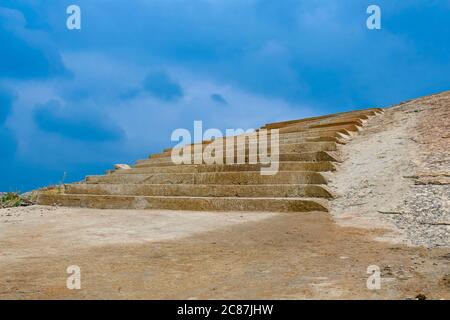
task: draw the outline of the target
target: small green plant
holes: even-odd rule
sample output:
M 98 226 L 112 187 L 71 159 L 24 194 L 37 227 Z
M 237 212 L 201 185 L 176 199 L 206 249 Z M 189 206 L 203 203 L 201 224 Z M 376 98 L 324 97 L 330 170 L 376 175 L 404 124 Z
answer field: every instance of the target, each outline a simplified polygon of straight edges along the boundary
M 27 197 L 24 197 L 15 192 L 7 192 L 9 193 L 2 194 L 0 198 L 0 207 L 2 208 L 6 208 L 23 206 L 27 206 L 33 204 L 32 200 Z

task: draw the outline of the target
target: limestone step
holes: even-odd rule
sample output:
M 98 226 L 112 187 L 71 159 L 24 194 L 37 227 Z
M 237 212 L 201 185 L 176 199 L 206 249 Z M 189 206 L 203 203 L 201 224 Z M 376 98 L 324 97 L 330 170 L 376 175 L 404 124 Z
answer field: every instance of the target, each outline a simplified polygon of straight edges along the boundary
M 314 198 L 276 198 L 270 197 L 266 198 L 260 197 L 251 198 L 235 197 L 168 197 L 152 196 L 92 195 L 80 195 L 54 194 L 40 193 L 38 200 L 39 203 L 45 205 L 56 205 L 108 209 L 156 209 L 179 210 L 223 211 L 250 211 L 273 212 L 289 212 L 328 211 L 328 204 L 326 200 Z
M 322 122 L 315 122 L 304 124 L 294 124 L 280 128 L 280 132 L 287 132 L 286 129 L 296 129 L 299 131 L 306 130 L 314 132 L 320 129 L 330 129 L 338 127 L 351 126 L 363 127 L 367 120 L 362 119 L 358 118 L 351 118 L 349 119 L 340 119 L 338 120 L 334 119 L 330 121 Z
M 366 120 L 373 116 L 384 112 L 380 109 L 371 109 L 369 110 L 363 110 L 360 112 L 343 113 L 343 115 L 318 117 L 319 118 L 324 118 L 324 120 L 316 121 L 312 122 L 307 119 L 290 121 L 287 121 L 287 127 L 290 127 L 283 134 L 283 130 L 280 135 L 280 144 L 297 142 L 332 141 L 339 143 L 343 143 L 343 140 L 334 140 L 333 137 L 337 139 L 343 139 L 342 135 L 346 135 L 352 132 L 358 131 L 365 120 Z M 304 122 L 306 120 L 311 122 L 310 125 L 306 126 L 301 131 L 291 125 L 300 122 Z M 299 140 L 287 142 L 289 141 L 284 138 L 290 134 L 298 134 L 299 136 Z M 350 126 L 350 131 L 340 128 L 346 125 L 353 124 L 356 126 Z M 329 139 L 323 138 L 321 139 L 320 135 L 325 134 L 324 137 L 328 134 L 332 135 Z M 207 145 L 212 141 L 204 141 L 200 144 Z M 168 148 L 163 151 L 167 152 L 172 150 L 172 148 Z M 311 131 L 311 128 L 322 129 Z M 315 138 L 308 139 L 307 136 L 312 136 Z M 354 121 L 342 121 L 345 119 Z M 273 127 L 277 127 L 276 123 Z M 339 131 L 340 135 L 336 135 Z
M 357 124 L 346 124 L 344 125 L 340 125 L 323 127 L 315 128 L 307 128 L 296 126 L 292 126 L 284 127 L 279 129 L 280 134 L 291 133 L 295 133 L 310 132 L 310 134 L 317 134 L 318 132 L 334 130 L 338 131 L 339 130 L 345 130 L 349 132 L 359 132 L 362 128 L 363 127 Z
M 290 139 L 299 138 L 308 138 L 329 137 L 346 138 L 350 138 L 355 133 L 345 129 L 339 128 L 333 128 L 331 129 L 322 129 L 318 132 L 302 131 L 287 132 L 279 134 L 280 141 L 285 141 Z
M 338 144 L 346 144 L 347 142 L 345 139 L 336 137 L 316 137 L 312 138 L 305 138 L 306 142 L 323 142 L 327 141 L 330 142 L 334 142 Z M 294 138 L 283 138 L 285 139 L 280 139 L 280 144 L 283 143 L 297 143 L 301 142 L 301 140 Z
M 332 142 L 340 144 L 344 144 L 347 142 L 348 136 L 344 135 L 339 135 L 333 132 L 335 134 L 327 136 L 323 136 L 317 135 L 308 137 L 298 136 L 299 137 L 292 136 L 292 137 L 285 135 L 279 135 L 279 145 L 301 144 L 304 143 L 308 144 L 312 143 L 321 142 Z M 241 147 L 245 145 L 246 147 L 257 144 L 259 143 L 254 141 L 250 142 L 246 139 L 245 143 L 235 141 L 234 144 Z M 267 139 L 268 139 L 268 145 L 271 145 L 270 134 Z M 172 149 L 164 151 L 169 153 Z
M 353 117 L 361 115 L 361 116 L 372 117 L 383 113 L 383 110 L 379 108 L 374 108 L 372 109 L 360 110 L 340 113 L 328 115 L 314 117 L 303 119 L 291 120 L 285 121 L 266 124 L 263 128 L 272 129 L 279 128 L 293 124 L 300 123 L 306 123 L 316 121 L 316 122 L 342 118 L 349 117 Z
M 275 161 L 270 164 L 253 163 L 254 159 L 248 155 L 248 150 L 256 146 L 254 140 L 246 135 L 231 137 L 235 142 L 233 156 L 228 156 L 227 151 L 219 158 L 226 164 L 206 164 L 203 158 L 194 154 L 191 164 L 178 164 L 172 162 L 171 156 L 172 148 L 165 149 L 162 153 L 154 155 L 147 159 L 138 160 L 133 168 L 114 171 L 102 176 L 88 176 L 84 183 L 77 183 L 41 190 L 38 194 L 38 203 L 42 204 L 117 209 L 163 209 L 186 210 L 227 211 L 259 211 L 282 212 L 328 211 L 328 200 L 334 196 L 326 186 L 330 173 L 336 169 L 336 162 L 341 162 L 339 145 L 346 143 L 361 130 L 370 118 L 382 113 L 382 109 L 368 109 L 316 117 L 268 124 L 257 130 L 253 136 L 261 135 L 261 130 L 278 129 L 280 147 L 277 153 L 267 158 L 263 157 L 257 161 Z M 275 175 L 264 175 L 262 168 L 279 168 Z M 191 145 L 200 145 L 203 151 L 212 141 L 202 141 Z M 230 138 L 216 138 L 215 144 Z M 268 130 L 268 146 L 273 133 Z M 236 155 L 244 152 L 244 157 Z
M 252 171 L 260 171 L 261 167 L 267 167 L 267 165 L 257 164 L 248 164 L 218 165 L 220 164 L 212 165 L 182 165 L 174 166 L 148 167 L 145 163 L 128 170 L 118 170 L 114 172 L 114 174 L 151 173 L 168 173 L 172 172 L 185 173 L 214 172 Z M 329 161 L 323 161 L 319 162 L 281 162 L 277 165 L 280 171 L 314 171 L 318 172 L 335 171 L 336 169 L 335 164 Z
M 345 121 L 347 120 L 341 121 L 333 121 L 322 123 L 315 124 L 311 124 L 307 127 L 313 129 L 322 128 L 326 128 L 337 127 L 341 126 L 350 125 L 363 126 L 365 122 L 365 120 L 357 119 L 351 119 L 353 120 Z
M 295 171 L 283 172 L 281 171 L 274 175 L 263 175 L 259 172 L 253 172 L 244 171 L 240 172 L 225 172 L 203 173 L 168 173 L 146 174 L 113 174 L 101 176 L 90 176 L 86 177 L 86 183 L 91 183 L 128 184 L 132 183 L 149 184 L 223 184 L 239 185 L 256 184 L 326 184 L 327 180 L 324 173 L 304 171 Z
M 350 137 L 353 133 L 344 129 L 338 129 L 334 128 L 328 129 L 324 128 L 317 132 L 303 131 L 295 132 L 280 133 L 279 138 L 280 144 L 289 143 L 296 143 L 322 141 L 334 141 L 340 143 L 344 141 Z M 241 144 L 244 140 L 241 135 L 239 141 L 236 136 L 233 137 L 229 137 L 219 138 L 215 141 L 234 138 L 235 143 L 236 145 Z M 190 144 L 192 146 L 201 144 L 205 146 L 211 143 L 213 141 L 203 141 L 198 143 Z M 162 152 L 168 152 L 175 148 L 165 148 Z M 270 138 L 271 134 L 269 130 L 268 134 L 268 138 Z M 248 141 L 249 138 L 246 136 L 244 141 Z M 183 147 L 177 147 L 178 149 Z M 338 139 L 337 141 L 333 139 Z
M 290 137 L 286 135 L 279 135 L 279 141 L 280 145 L 283 144 L 297 144 L 307 142 L 334 142 L 339 144 L 343 144 L 347 143 L 346 135 L 336 133 L 336 131 L 334 131 L 328 135 L 320 135 L 306 136 Z M 163 152 L 170 152 L 175 148 L 165 148 Z M 205 146 L 211 143 L 210 141 L 204 141 L 201 145 Z M 241 146 L 244 144 L 240 143 L 239 145 L 236 139 L 234 143 Z M 245 145 L 249 145 L 248 140 L 247 139 Z M 191 148 L 195 144 L 190 144 Z M 177 147 L 176 149 L 182 149 Z M 270 139 L 269 142 L 270 145 Z
M 278 155 L 278 162 L 291 161 L 328 161 L 341 162 L 340 158 L 337 152 L 319 151 L 317 152 L 288 153 L 283 153 Z M 153 158 L 149 159 L 137 160 L 136 165 L 137 167 L 144 163 L 148 165 L 158 166 L 167 165 L 177 165 L 173 163 L 171 157 L 164 157 L 162 158 Z M 224 157 L 223 162 L 227 164 L 237 164 L 239 159 L 235 156 L 233 157 Z M 246 155 L 243 163 L 248 163 L 250 158 Z M 258 158 L 258 162 L 262 159 Z M 195 160 L 192 158 L 192 162 Z M 194 165 L 195 163 L 189 163 Z
M 297 143 L 283 144 L 279 145 L 279 153 L 296 153 L 316 151 L 337 151 L 337 143 L 325 141 L 326 142 L 311 142 Z M 250 149 L 257 153 L 258 151 L 258 144 L 251 144 L 251 148 L 249 145 L 235 145 L 231 152 L 237 153 L 242 152 L 248 153 Z M 168 151 L 160 154 L 154 154 L 150 156 L 151 159 L 160 158 L 171 157 L 172 152 Z M 203 151 L 207 150 L 211 150 L 216 147 L 218 148 L 223 147 L 221 144 L 214 145 L 210 144 L 203 148 Z M 193 148 L 191 148 L 190 153 L 193 154 L 196 152 L 203 152 L 201 151 L 197 151 Z M 183 150 L 176 149 L 175 154 L 179 153 L 184 154 Z M 269 145 L 267 148 L 267 152 L 271 153 L 271 148 Z M 224 148 L 222 150 L 224 154 L 229 150 Z
M 323 185 L 285 185 L 281 184 L 275 185 L 214 185 L 164 184 L 90 184 L 80 183 L 78 184 L 71 184 L 65 185 L 64 194 L 112 195 L 151 196 L 183 196 L 206 197 L 284 197 L 289 198 L 293 197 L 332 198 L 333 196 L 332 192 Z

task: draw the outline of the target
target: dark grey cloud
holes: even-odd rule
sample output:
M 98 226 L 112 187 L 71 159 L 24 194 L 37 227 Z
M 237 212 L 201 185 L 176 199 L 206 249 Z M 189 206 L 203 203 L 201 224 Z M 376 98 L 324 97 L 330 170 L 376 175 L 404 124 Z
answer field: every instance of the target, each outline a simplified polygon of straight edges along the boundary
M 25 80 L 39 78 L 44 78 L 63 75 L 67 77 L 71 73 L 65 68 L 59 51 L 46 32 L 42 30 L 28 28 L 24 15 L 20 11 L 4 7 L 0 7 L 0 39 L 1 43 L 0 56 L 0 78 L 20 79 Z
M 143 90 L 149 93 L 153 96 L 162 100 L 169 101 L 174 101 L 178 100 L 183 97 L 184 94 L 181 85 L 171 78 L 166 72 L 161 71 L 157 71 L 148 74 L 143 82 Z
M 39 128 L 45 132 L 58 134 L 67 138 L 90 142 L 107 142 L 120 140 L 124 135 L 123 130 L 104 117 L 104 115 L 98 114 L 94 111 L 81 113 L 73 110 L 64 110 L 58 101 L 53 100 L 43 105 L 37 106 L 33 113 L 33 117 Z
M 215 93 L 210 95 L 211 100 L 219 104 L 228 105 L 228 103 L 222 95 Z

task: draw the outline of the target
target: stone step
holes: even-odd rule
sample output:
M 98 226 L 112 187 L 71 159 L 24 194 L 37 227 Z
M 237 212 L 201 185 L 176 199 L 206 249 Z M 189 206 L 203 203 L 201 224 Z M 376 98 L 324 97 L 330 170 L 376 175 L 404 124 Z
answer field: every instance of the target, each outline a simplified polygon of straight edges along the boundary
M 228 156 L 226 150 L 220 158 L 225 164 L 195 164 L 195 160 L 203 161 L 201 157 L 194 155 L 191 163 L 178 165 L 172 162 L 171 156 L 172 148 L 165 149 L 161 154 L 153 155 L 148 159 L 138 160 L 133 168 L 117 170 L 103 176 L 88 176 L 84 183 L 77 183 L 41 190 L 38 194 L 38 203 L 42 204 L 117 209 L 163 209 L 186 210 L 227 211 L 259 211 L 282 212 L 328 211 L 328 200 L 334 196 L 326 186 L 330 173 L 336 169 L 336 163 L 341 161 L 339 145 L 347 143 L 366 123 L 371 117 L 382 113 L 381 109 L 369 109 L 317 117 L 267 124 L 256 132 L 253 136 L 261 135 L 261 130 L 278 129 L 280 146 L 278 154 L 260 159 L 258 161 L 277 161 L 270 164 L 253 163 L 254 159 L 248 155 L 248 150 L 255 146 L 254 140 L 247 135 L 215 139 L 215 145 L 226 139 L 235 139 L 234 156 Z M 279 168 L 275 175 L 264 175 L 263 168 Z M 191 145 L 201 145 L 203 151 L 212 141 L 203 141 Z M 268 130 L 268 146 L 272 133 Z M 237 153 L 247 153 L 242 159 Z
M 108 209 L 156 209 L 179 210 L 202 211 L 250 211 L 273 212 L 302 212 L 317 211 L 328 212 L 328 203 L 325 199 L 311 198 L 276 198 L 270 197 L 266 198 L 222 197 L 170 197 L 148 196 L 82 195 L 54 194 L 40 193 L 38 200 L 39 203 L 45 205 L 56 205 Z
M 285 143 L 290 143 L 289 141 L 301 143 L 302 142 L 329 141 L 343 142 L 354 134 L 344 129 L 335 129 L 337 128 L 328 129 L 324 128 L 318 132 L 312 132 L 306 131 L 296 132 L 280 133 L 279 138 L 280 144 Z M 237 135 L 233 137 L 229 137 L 219 138 L 215 141 L 234 138 L 235 144 L 238 144 L 238 140 Z M 203 141 L 198 143 L 190 144 L 192 146 L 202 144 L 204 147 L 213 141 Z M 175 148 L 165 148 L 162 152 L 168 152 Z M 333 139 L 321 140 L 321 138 L 335 138 L 340 140 L 336 141 Z M 246 144 L 248 144 L 248 136 L 245 137 Z M 269 130 L 268 134 L 268 138 L 270 138 L 271 134 Z M 243 139 L 241 135 L 238 139 Z M 240 144 L 243 143 L 239 140 Z M 183 147 L 177 147 L 178 149 Z
M 275 185 L 206 185 L 172 184 L 90 184 L 81 183 L 77 184 L 71 184 L 65 185 L 64 194 L 108 195 L 147 196 L 183 196 L 206 197 L 284 197 L 288 198 L 295 197 L 326 198 L 328 199 L 333 197 L 332 192 L 323 185 L 285 185 L 281 184 Z
M 311 129 L 323 128 L 327 128 L 343 126 L 348 125 L 364 126 L 366 120 L 356 119 L 352 119 L 354 120 L 344 121 L 334 121 L 316 124 L 312 124 L 307 127 Z
M 312 138 L 306 138 L 305 141 L 308 142 L 326 142 L 326 141 L 330 142 L 334 142 L 338 144 L 346 144 L 347 142 L 347 140 L 342 138 L 334 137 L 316 137 Z M 280 144 L 285 143 L 298 143 L 302 141 L 300 139 L 292 138 L 286 138 L 284 139 L 280 139 Z
M 279 135 L 279 141 L 280 145 L 285 144 L 297 144 L 307 142 L 334 142 L 340 144 L 347 144 L 347 137 L 342 134 L 337 134 L 335 130 L 329 135 L 316 135 L 308 137 L 302 136 L 295 137 L 295 136 L 291 137 L 284 135 Z M 167 152 L 171 152 L 174 148 L 164 148 L 163 153 Z M 203 141 L 201 145 L 205 146 L 211 143 L 211 141 Z M 238 144 L 235 138 L 235 145 L 243 145 L 242 143 Z M 247 139 L 245 144 L 247 147 L 249 143 Z M 195 144 L 190 144 L 191 148 Z M 174 149 L 182 149 L 178 147 Z M 270 139 L 269 142 L 270 145 Z
M 333 132 L 334 134 L 328 136 L 324 135 L 322 136 L 318 135 L 306 137 L 302 136 L 297 136 L 279 135 L 279 145 L 300 144 L 304 143 L 309 144 L 307 143 L 326 142 L 332 142 L 342 144 L 346 143 L 348 137 L 342 135 L 338 136 L 334 130 Z M 245 145 L 247 148 L 249 144 L 258 144 L 258 142 L 250 141 L 246 138 L 245 143 L 234 141 L 234 145 L 242 147 Z M 270 135 L 268 135 L 268 144 L 271 145 Z M 163 152 L 169 152 L 174 149 L 167 149 Z M 205 143 L 204 146 L 210 145 L 210 143 Z M 181 149 L 180 147 L 175 149 Z
M 331 130 L 335 130 L 336 131 L 341 130 L 345 130 L 349 132 L 359 132 L 362 128 L 363 127 L 357 124 L 346 124 L 344 125 L 340 125 L 323 127 L 315 128 L 305 128 L 297 126 L 290 126 L 282 128 L 279 129 L 280 134 L 293 133 L 311 132 L 309 133 L 311 134 L 315 134 L 322 131 L 327 132 Z
M 278 156 L 278 162 L 291 161 L 310 161 L 314 162 L 323 161 L 327 161 L 340 162 L 341 160 L 339 155 L 335 152 L 320 151 L 318 152 L 288 153 L 283 153 Z M 136 167 L 139 167 L 145 164 L 145 166 L 167 166 L 178 165 L 173 163 L 170 157 L 167 158 L 157 158 L 138 160 L 136 162 Z M 224 158 L 224 163 L 229 164 L 238 164 L 238 160 L 236 156 L 234 157 L 230 157 Z M 244 163 L 249 163 L 249 158 L 247 155 L 244 159 Z
M 183 165 L 173 166 L 149 167 L 144 164 L 140 165 L 128 170 L 118 170 L 113 173 L 116 174 L 153 173 L 168 173 L 172 172 L 185 173 L 216 172 L 250 171 L 259 171 L 263 167 L 267 167 L 267 165 L 257 164 L 248 164 L 218 165 Z M 281 162 L 277 165 L 280 171 L 314 171 L 318 172 L 335 171 L 336 167 L 335 164 L 329 161 L 323 161 L 319 162 Z
M 287 129 L 296 129 L 296 131 L 309 131 L 314 132 L 320 129 L 327 129 L 338 128 L 346 126 L 356 126 L 361 127 L 365 124 L 367 120 L 363 120 L 358 118 L 351 118 L 353 119 L 334 120 L 321 123 L 321 122 L 316 123 L 316 122 L 305 124 L 294 124 L 280 128 L 280 132 L 288 132 Z
M 351 132 L 345 129 L 339 128 L 340 129 L 333 128 L 329 129 L 326 128 L 321 130 L 318 132 L 300 131 L 288 132 L 279 134 L 280 141 L 284 141 L 297 138 L 308 138 L 329 137 L 334 137 L 347 139 L 354 135 L 354 132 Z
M 131 183 L 142 184 L 215 184 L 228 185 L 267 184 L 326 184 L 327 180 L 324 173 L 305 171 L 293 171 L 285 172 L 281 171 L 274 175 L 263 175 L 259 172 L 253 172 L 243 171 L 241 172 L 224 172 L 202 173 L 168 173 L 146 174 L 113 174 L 101 176 L 90 176 L 86 177 L 86 183 L 131 184 Z
M 279 144 L 279 153 L 296 153 L 316 151 L 337 151 L 337 143 L 325 141 L 326 142 L 310 142 L 283 144 Z M 234 145 L 232 152 L 236 153 L 241 152 L 247 153 L 253 148 L 255 153 L 259 152 L 258 151 L 258 144 L 251 144 L 251 148 L 247 143 L 245 146 L 245 149 L 243 145 Z M 150 159 L 163 158 L 171 157 L 173 151 L 169 151 L 159 154 L 154 154 L 150 156 Z M 217 148 L 224 147 L 220 144 L 209 144 L 204 147 L 203 150 L 213 150 L 216 146 Z M 182 155 L 184 150 L 176 149 L 174 154 L 180 153 Z M 193 154 L 196 152 L 200 152 L 191 147 L 190 153 Z M 269 145 L 267 148 L 267 152 L 271 153 L 271 148 Z M 226 147 L 221 150 L 225 154 L 227 151 Z
M 379 108 L 373 108 L 375 109 L 370 109 L 354 111 L 340 113 L 328 115 L 314 117 L 302 119 L 284 121 L 266 124 L 263 128 L 272 129 L 280 128 L 286 126 L 294 124 L 305 123 L 316 121 L 317 122 L 330 120 L 335 119 L 339 119 L 349 117 L 364 116 L 368 117 L 372 117 L 383 113 L 383 110 Z

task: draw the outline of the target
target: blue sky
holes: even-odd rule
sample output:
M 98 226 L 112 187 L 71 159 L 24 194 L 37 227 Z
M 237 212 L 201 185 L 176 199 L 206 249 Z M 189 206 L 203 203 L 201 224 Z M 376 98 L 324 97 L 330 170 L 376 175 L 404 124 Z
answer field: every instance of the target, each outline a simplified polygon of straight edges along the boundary
M 194 120 L 203 120 L 205 128 L 256 128 L 265 123 L 361 108 L 382 107 L 408 99 L 450 89 L 450 0 L 373 1 L 345 0 L 338 1 L 264 0 L 74 0 L 70 1 L 0 0 L 0 160 L 1 168 L 0 191 L 25 191 L 50 184 L 80 180 L 87 174 L 101 174 L 115 163 L 130 163 L 175 144 L 170 141 L 171 132 L 178 127 L 192 129 Z M 371 4 L 380 5 L 382 12 L 382 29 L 374 31 L 366 29 L 366 8 Z M 66 29 L 66 7 L 72 4 L 80 5 L 82 30 Z

